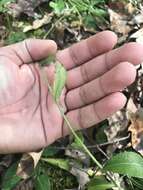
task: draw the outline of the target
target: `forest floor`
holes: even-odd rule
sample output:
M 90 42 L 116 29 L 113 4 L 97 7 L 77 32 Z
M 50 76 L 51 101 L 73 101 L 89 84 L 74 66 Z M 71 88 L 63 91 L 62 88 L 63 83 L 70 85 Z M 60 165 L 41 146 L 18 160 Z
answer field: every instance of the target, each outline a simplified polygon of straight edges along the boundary
M 27 38 L 31 38 L 52 39 L 56 41 L 59 49 L 63 49 L 72 44 L 104 30 L 113 30 L 118 36 L 118 42 L 117 47 L 127 42 L 135 41 L 139 43 L 143 43 L 143 6 L 142 1 L 138 0 L 85 0 L 0 0 L 0 47 L 21 41 Z M 70 136 L 59 140 L 50 146 L 46 148 L 42 154 L 38 153 L 33 153 L 0 155 L 0 189 L 5 190 L 85 190 L 105 190 L 109 189 L 116 190 L 143 190 L 143 172 L 139 177 L 134 173 L 138 172 L 136 168 L 132 168 L 130 172 L 117 170 L 113 168 L 110 173 L 111 177 L 119 184 L 117 188 L 111 183 L 110 176 L 98 169 L 86 153 L 82 149 L 74 138 Z M 143 153 L 143 93 L 143 74 L 142 65 L 137 67 L 137 77 L 135 83 L 127 89 L 124 90 L 124 94 L 126 95 L 128 100 L 124 109 L 116 113 L 112 116 L 98 125 L 98 127 L 93 127 L 78 134 L 82 140 L 91 151 L 94 156 L 104 165 L 106 161 L 112 159 L 114 155 L 118 155 L 125 152 L 134 153 L 132 158 L 139 156 L 140 161 L 135 160 L 143 171 L 143 161 L 141 160 Z M 131 159 L 124 160 L 124 156 L 123 159 L 126 163 L 130 171 Z M 40 161 L 34 166 L 38 157 Z M 41 159 L 46 158 L 46 163 Z M 115 158 L 120 163 L 120 159 Z

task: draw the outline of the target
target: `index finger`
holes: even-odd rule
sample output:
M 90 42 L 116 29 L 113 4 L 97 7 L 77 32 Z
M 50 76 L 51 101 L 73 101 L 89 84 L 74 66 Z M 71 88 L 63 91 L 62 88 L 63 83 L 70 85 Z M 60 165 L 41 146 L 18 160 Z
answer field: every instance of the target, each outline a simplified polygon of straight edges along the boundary
M 77 66 L 82 64 L 97 56 L 106 52 L 112 49 L 116 45 L 117 41 L 117 37 L 114 32 L 108 31 L 103 31 L 105 32 L 101 32 L 87 39 L 75 44 L 64 50 L 58 52 L 57 55 L 57 59 L 64 64 L 64 66 L 68 69 L 70 69 Z

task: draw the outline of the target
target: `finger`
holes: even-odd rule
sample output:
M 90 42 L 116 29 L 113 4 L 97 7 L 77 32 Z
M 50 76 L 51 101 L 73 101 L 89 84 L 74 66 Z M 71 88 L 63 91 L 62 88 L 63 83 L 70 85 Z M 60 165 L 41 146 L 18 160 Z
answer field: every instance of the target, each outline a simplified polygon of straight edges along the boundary
M 62 62 L 68 70 L 83 63 L 91 59 L 96 56 L 106 52 L 107 51 L 111 50 L 115 45 L 117 42 L 117 37 L 114 32 L 108 31 L 103 31 L 105 32 L 101 32 L 83 41 L 73 45 L 70 47 L 64 50 L 58 52 L 57 55 L 58 60 Z
M 71 111 L 67 114 L 67 116 L 72 126 L 75 130 L 77 130 L 90 127 L 96 124 L 105 119 L 111 115 L 115 112 L 119 110 L 124 106 L 126 102 L 126 98 L 122 93 L 118 92 L 116 93 L 114 93 L 93 104 L 91 104 L 85 107 Z M 64 135 L 68 134 L 69 133 L 69 129 L 65 122 L 63 127 L 64 131 Z
M 135 65 L 140 64 L 143 60 L 143 45 L 135 43 L 130 43 L 104 54 L 97 57 L 89 61 L 81 66 L 76 68 L 69 71 L 68 70 L 68 74 L 67 87 L 70 89 L 75 88 L 98 77 L 99 77 L 116 65 L 119 63 L 127 61 L 126 62 L 134 63 L 133 64 Z
M 66 104 L 69 110 L 76 109 L 83 106 L 90 104 L 102 98 L 111 93 L 117 92 L 124 89 L 125 87 L 129 85 L 135 80 L 136 74 L 136 70 L 134 66 L 130 63 L 126 62 L 123 62 L 116 66 L 111 70 L 106 73 L 100 77 L 84 85 L 74 89 L 68 92 L 66 98 Z
M 10 58 L 11 60 L 19 65 L 23 64 L 24 63 L 26 64 L 43 59 L 47 57 L 49 56 L 47 55 L 55 54 L 57 49 L 56 43 L 54 41 L 50 40 L 31 39 L 30 39 L 27 39 L 23 41 L 16 44 L 15 44 L 1 48 L 0 51 L 0 56 L 6 56 Z

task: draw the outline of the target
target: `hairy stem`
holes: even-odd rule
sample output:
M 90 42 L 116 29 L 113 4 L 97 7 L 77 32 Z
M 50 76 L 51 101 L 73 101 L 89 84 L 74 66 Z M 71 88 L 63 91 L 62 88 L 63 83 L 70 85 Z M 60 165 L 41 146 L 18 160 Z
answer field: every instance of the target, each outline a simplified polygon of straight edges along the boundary
M 94 156 L 86 146 L 81 140 L 74 130 L 73 127 L 72 127 L 70 122 L 65 114 L 63 110 L 64 110 L 62 106 L 58 103 L 60 102 L 55 101 L 54 98 L 53 91 L 52 87 L 51 87 L 49 82 L 46 76 L 46 73 L 42 71 L 42 68 L 41 71 L 42 76 L 44 76 L 44 79 L 48 87 L 49 91 L 53 98 L 53 100 L 56 104 L 59 110 L 61 115 L 66 123 L 71 132 L 78 142 L 79 142 L 83 149 L 92 160 L 99 168 L 100 169 L 101 169 L 102 171 L 103 167 L 100 163 Z M 122 189 L 120 186 L 112 177 L 109 173 L 106 173 L 106 174 L 115 185 L 119 190 L 123 190 Z

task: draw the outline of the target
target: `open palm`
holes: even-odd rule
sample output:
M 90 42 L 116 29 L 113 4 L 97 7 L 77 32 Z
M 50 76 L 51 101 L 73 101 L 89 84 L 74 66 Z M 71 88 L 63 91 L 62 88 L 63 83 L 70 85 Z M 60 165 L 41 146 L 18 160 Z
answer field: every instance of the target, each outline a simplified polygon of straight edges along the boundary
M 33 151 L 48 145 L 50 144 L 60 137 L 69 133 L 68 129 L 64 123 L 62 118 L 48 91 L 47 87 L 43 80 L 37 61 L 46 58 L 47 56 L 56 52 L 56 45 L 53 41 L 47 40 L 36 40 L 28 39 L 23 42 L 9 46 L 0 49 L 0 153 Z M 78 129 L 90 127 L 106 118 L 124 106 L 126 99 L 120 91 L 130 84 L 135 80 L 136 72 L 134 65 L 141 63 L 143 56 L 143 46 L 135 43 L 127 44 L 117 49 L 112 50 L 116 43 L 117 39 L 114 33 L 108 31 L 104 31 L 86 40 L 85 40 L 57 53 L 57 59 L 64 65 L 68 72 L 68 77 L 66 87 L 61 97 L 61 101 L 66 108 L 67 115 L 72 124 Z M 50 82 L 53 78 L 53 66 L 47 66 L 44 69 Z

